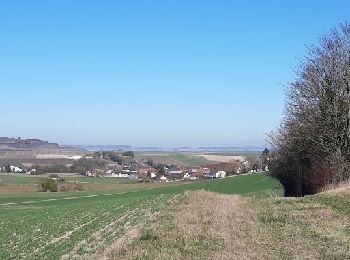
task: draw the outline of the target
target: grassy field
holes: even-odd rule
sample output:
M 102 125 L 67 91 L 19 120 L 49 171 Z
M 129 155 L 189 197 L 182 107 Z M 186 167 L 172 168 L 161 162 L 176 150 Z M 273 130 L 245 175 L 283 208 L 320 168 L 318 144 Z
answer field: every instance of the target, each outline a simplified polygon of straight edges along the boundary
M 59 160 L 63 156 L 84 155 L 85 153 L 86 152 L 76 149 L 33 149 L 31 150 L 22 150 L 4 151 L 0 151 L 0 159 L 35 159 L 38 157 L 36 156 L 44 155 L 48 155 L 55 156 L 55 154 Z
M 339 193 L 327 193 L 301 198 L 288 198 L 274 197 L 254 198 L 219 194 L 205 191 L 188 192 L 180 197 L 158 215 L 155 221 L 139 230 L 139 236 L 131 241 L 114 248 L 110 255 L 115 259 L 325 259 L 350 259 L 350 188 L 349 190 Z
M 0 174 L 0 186 L 24 185 L 32 185 L 39 184 L 42 179 L 48 176 L 49 175 L 20 175 Z M 132 183 L 136 182 L 135 180 L 131 180 L 126 178 L 99 178 L 79 176 L 65 176 L 63 177 L 66 182 L 86 183 L 91 184 L 102 184 L 125 183 Z
M 38 184 L 43 177 L 39 176 L 23 175 L 15 175 L 11 176 L 11 175 L 0 174 L 0 186 L 4 186 L 21 185 L 27 185 Z
M 9 164 L 18 165 L 22 164 L 28 167 L 32 165 L 43 164 L 55 164 L 66 165 L 73 164 L 74 161 L 70 159 L 65 159 L 66 156 L 83 155 L 86 153 L 82 150 L 74 149 L 33 149 L 31 150 L 22 150 L 4 151 L 0 151 L 0 164 L 3 165 Z
M 32 202 L 13 205 L 1 206 L 0 213 L 1 218 L 0 233 L 1 246 L 0 255 L 0 259 L 33 259 L 37 258 L 52 259 L 57 259 L 68 253 L 67 260 L 75 256 L 92 256 L 98 252 L 102 252 L 107 245 L 119 236 L 125 232 L 129 225 L 136 225 L 142 222 L 143 218 L 157 209 L 169 199 L 170 195 L 164 195 L 152 196 L 145 193 L 129 193 L 107 196 L 93 196 L 76 199 L 69 197 L 58 199 L 54 201 L 48 199 L 35 203 Z
M 156 212 L 166 208 L 169 203 L 179 197 L 186 191 L 203 189 L 231 194 L 240 194 L 250 196 L 269 196 L 273 194 L 278 195 L 283 192 L 277 182 L 262 174 L 257 174 L 209 181 L 197 182 L 167 187 L 104 192 L 46 193 L 40 193 L 28 195 L 0 196 L 0 259 L 33 259 L 37 258 L 52 259 L 63 257 L 63 259 L 83 259 L 87 258 L 98 259 L 105 257 L 109 258 L 115 248 L 119 247 L 120 239 L 127 241 L 137 235 L 140 228 L 151 224 Z
M 154 187 L 107 191 L 88 192 L 37 193 L 25 195 L 0 195 L 0 259 L 350 259 L 350 188 L 328 192 L 302 198 L 282 198 L 283 191 L 279 183 L 262 173 L 200 182 L 180 183 L 172 186 Z

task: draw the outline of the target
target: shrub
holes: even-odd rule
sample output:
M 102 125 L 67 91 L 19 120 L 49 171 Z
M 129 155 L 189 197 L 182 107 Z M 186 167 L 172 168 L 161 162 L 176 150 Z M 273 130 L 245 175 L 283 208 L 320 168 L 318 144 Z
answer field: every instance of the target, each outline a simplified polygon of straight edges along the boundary
M 43 191 L 57 192 L 58 190 L 58 186 L 57 182 L 53 179 L 49 178 L 44 178 L 46 179 L 42 180 L 41 184 L 42 190 Z
M 126 151 L 128 152 L 124 152 L 122 155 L 122 156 L 134 158 L 134 153 L 131 151 Z

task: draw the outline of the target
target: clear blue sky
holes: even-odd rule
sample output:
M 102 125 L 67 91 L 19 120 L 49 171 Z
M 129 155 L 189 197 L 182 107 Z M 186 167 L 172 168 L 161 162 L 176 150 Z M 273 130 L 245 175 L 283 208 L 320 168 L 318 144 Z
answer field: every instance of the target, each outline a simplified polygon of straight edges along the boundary
M 293 68 L 307 51 L 305 46 L 316 42 L 319 37 L 340 23 L 350 19 L 350 1 L 301 1 L 207 1 L 203 0 L 121 1 L 65 1 L 5 0 L 0 2 L 0 59 L 1 121 L 0 136 L 36 137 L 65 144 L 129 144 L 139 146 L 231 146 L 264 145 L 267 132 L 276 128 L 282 115 L 284 95 L 282 86 L 293 79 Z

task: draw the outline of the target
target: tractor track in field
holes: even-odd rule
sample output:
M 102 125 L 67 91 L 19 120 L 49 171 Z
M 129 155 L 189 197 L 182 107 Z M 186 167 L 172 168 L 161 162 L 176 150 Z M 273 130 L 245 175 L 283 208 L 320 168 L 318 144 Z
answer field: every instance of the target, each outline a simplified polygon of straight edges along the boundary
M 153 205 L 160 201 L 163 196 L 157 197 L 157 199 L 145 202 L 141 207 L 135 208 L 130 210 L 124 214 L 120 215 L 116 220 L 112 221 L 106 225 L 97 230 L 89 236 L 89 238 L 83 240 L 76 244 L 72 250 L 68 253 L 60 257 L 62 260 L 71 259 L 99 259 L 99 255 L 103 253 L 105 248 L 109 246 L 108 240 L 113 241 L 121 235 L 125 234 L 129 229 L 135 226 L 134 222 L 139 219 L 148 215 L 149 211 L 148 207 Z M 79 254 L 79 250 L 85 249 L 83 254 Z
M 75 233 L 97 220 L 101 217 L 103 217 L 111 213 L 109 212 L 111 211 L 107 211 L 98 216 L 97 216 L 85 222 L 83 222 L 79 225 L 73 229 L 66 232 L 60 236 L 53 239 L 41 247 L 39 248 L 37 248 L 33 251 L 34 255 L 40 252 L 45 251 L 45 248 L 48 246 L 59 243 L 64 240 L 70 239 L 71 236 Z M 125 207 L 125 205 L 121 205 L 123 206 L 118 207 L 118 209 Z
M 156 188 L 151 188 L 139 190 L 126 191 L 122 192 L 113 193 L 97 194 L 93 194 L 82 196 L 74 196 L 59 198 L 55 198 L 39 200 L 35 200 L 19 202 L 12 202 L 4 203 L 0 204 L 0 206 L 11 206 L 25 204 L 30 204 L 46 202 L 57 201 L 72 200 L 79 199 L 83 199 L 97 197 L 112 196 L 117 195 L 121 195 L 129 193 L 133 193 L 143 191 L 147 191 L 157 189 L 161 187 L 154 187 Z

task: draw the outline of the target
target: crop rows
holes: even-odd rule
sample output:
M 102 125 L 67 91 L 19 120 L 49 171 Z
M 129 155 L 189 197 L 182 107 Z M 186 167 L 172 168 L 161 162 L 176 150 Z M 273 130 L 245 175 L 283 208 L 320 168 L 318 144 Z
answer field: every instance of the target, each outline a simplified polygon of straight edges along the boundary
M 67 259 L 83 257 L 85 255 L 90 255 L 101 251 L 125 232 L 125 227 L 137 225 L 146 216 L 148 212 L 155 210 L 166 202 L 172 195 L 162 195 L 138 196 L 119 196 L 82 199 L 76 201 L 58 202 L 52 205 L 45 203 L 35 205 L 17 206 L 9 209 L 8 214 L 1 214 L 0 225 L 0 259 L 57 259 L 64 255 Z

